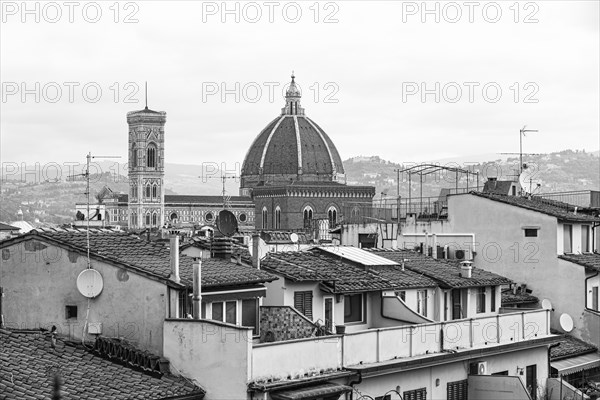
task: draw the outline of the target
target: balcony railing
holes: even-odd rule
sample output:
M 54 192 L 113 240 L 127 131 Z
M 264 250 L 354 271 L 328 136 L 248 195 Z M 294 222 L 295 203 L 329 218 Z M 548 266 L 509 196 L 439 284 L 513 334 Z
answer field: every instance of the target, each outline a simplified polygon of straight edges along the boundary
M 253 381 L 274 379 L 275 380 L 293 378 L 325 370 L 333 370 L 354 365 L 365 364 L 445 352 L 459 352 L 465 349 L 480 348 L 507 344 L 544 337 L 550 335 L 550 310 L 535 310 L 523 312 L 503 314 L 487 317 L 377 329 L 371 329 L 342 335 L 254 345 L 252 351 L 252 366 L 251 377 Z

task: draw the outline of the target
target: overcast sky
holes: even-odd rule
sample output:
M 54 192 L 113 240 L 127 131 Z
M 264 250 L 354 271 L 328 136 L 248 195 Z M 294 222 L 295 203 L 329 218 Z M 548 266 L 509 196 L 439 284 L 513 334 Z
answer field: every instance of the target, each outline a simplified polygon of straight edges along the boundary
M 293 69 L 303 92 L 302 104 L 307 114 L 331 136 L 343 159 L 359 155 L 377 155 L 396 162 L 421 161 L 519 150 L 519 129 L 524 125 L 540 131 L 525 138 L 523 151 L 541 153 L 571 148 L 592 151 L 599 149 L 599 10 L 597 1 L 482 2 L 469 6 L 464 3 L 426 2 L 431 13 L 426 15 L 421 2 L 382 1 L 292 2 L 227 2 L 230 13 L 225 15 L 222 2 L 167 1 L 109 2 L 80 2 L 72 9 L 62 3 L 28 2 L 33 14 L 24 13 L 20 2 L 2 2 L 1 51 L 2 108 L 1 113 L 1 162 L 49 162 L 84 161 L 86 153 L 119 155 L 126 161 L 127 135 L 126 112 L 144 108 L 144 81 L 148 81 L 149 108 L 167 112 L 166 159 L 168 163 L 224 163 L 228 169 L 241 162 L 257 134 L 278 114 L 284 103 L 282 91 Z

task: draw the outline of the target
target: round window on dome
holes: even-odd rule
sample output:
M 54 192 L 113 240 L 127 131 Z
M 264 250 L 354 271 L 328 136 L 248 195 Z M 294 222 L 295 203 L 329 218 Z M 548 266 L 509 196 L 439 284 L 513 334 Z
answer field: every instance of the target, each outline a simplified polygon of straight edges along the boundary
M 204 218 L 206 222 L 212 222 L 214 218 L 214 216 L 212 212 L 207 212 L 209 213 L 206 213 Z
M 247 219 L 247 215 L 245 213 L 241 213 L 240 215 L 239 213 L 238 220 L 241 222 L 245 222 Z

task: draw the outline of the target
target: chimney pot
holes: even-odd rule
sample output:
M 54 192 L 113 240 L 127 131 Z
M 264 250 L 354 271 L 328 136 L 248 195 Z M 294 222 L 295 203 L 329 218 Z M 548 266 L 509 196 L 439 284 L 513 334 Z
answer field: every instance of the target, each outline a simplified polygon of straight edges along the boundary
M 472 262 L 470 261 L 462 261 L 460 265 L 462 276 L 466 277 L 467 278 L 471 278 L 472 276 Z
M 177 283 L 180 283 L 179 264 L 179 236 L 171 231 L 170 242 L 170 253 L 171 275 L 171 280 Z

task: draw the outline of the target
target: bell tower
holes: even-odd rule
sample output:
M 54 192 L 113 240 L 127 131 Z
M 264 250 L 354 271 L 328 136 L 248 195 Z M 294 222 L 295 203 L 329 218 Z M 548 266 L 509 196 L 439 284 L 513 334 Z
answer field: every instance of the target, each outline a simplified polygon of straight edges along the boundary
M 130 229 L 158 228 L 164 225 L 164 127 L 166 120 L 166 112 L 149 110 L 146 104 L 145 109 L 127 113 L 127 121 L 129 129 L 128 144 L 128 169 L 129 183 L 128 210 L 129 220 L 128 225 Z

